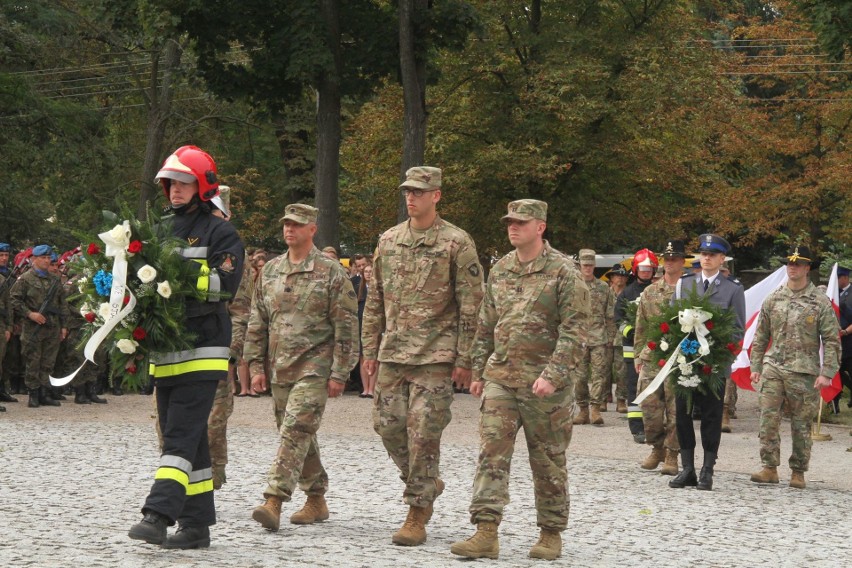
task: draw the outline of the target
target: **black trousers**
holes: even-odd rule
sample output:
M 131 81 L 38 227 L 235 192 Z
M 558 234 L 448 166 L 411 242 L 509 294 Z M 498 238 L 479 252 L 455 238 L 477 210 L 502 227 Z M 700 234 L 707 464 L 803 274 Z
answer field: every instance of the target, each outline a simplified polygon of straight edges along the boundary
M 626 358 L 625 356 L 624 360 L 626 376 L 626 384 L 628 396 L 627 405 L 628 403 L 628 425 L 632 435 L 644 434 L 644 428 L 643 415 L 641 406 L 633 402 L 637 396 L 639 374 L 636 371 L 634 365 L 634 358 Z
M 143 507 L 143 512 L 150 510 L 169 517 L 172 525 L 175 521 L 184 526 L 210 526 L 216 522 L 212 480 L 212 469 L 208 443 L 207 423 L 214 399 L 218 381 L 209 380 L 185 383 L 172 386 L 157 386 L 156 391 L 159 420 L 163 438 L 163 447 L 161 459 L 154 483 Z
M 696 391 L 693 396 L 693 405 L 698 407 L 701 412 L 700 428 L 703 448 L 705 453 L 717 454 L 720 443 L 722 419 L 724 403 L 724 396 L 722 391 L 718 398 L 712 394 L 704 395 Z M 687 401 L 679 397 L 676 400 L 676 429 L 681 449 L 695 449 L 696 441 L 691 413 L 687 413 Z

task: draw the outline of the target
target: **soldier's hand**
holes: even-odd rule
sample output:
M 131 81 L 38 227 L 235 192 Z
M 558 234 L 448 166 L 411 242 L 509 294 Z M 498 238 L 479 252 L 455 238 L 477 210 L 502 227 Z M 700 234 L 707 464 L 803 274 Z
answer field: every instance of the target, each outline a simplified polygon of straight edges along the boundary
M 334 380 L 329 379 L 327 384 L 328 396 L 331 398 L 335 398 L 339 396 L 343 393 L 345 386 L 344 384 Z
M 752 372 L 750 375 L 750 379 L 752 383 L 756 385 L 760 380 L 761 376 L 761 374 L 757 372 Z
M 376 374 L 378 365 L 378 360 L 366 359 L 363 362 L 364 367 L 363 367 L 368 376 L 372 377 Z
M 466 369 L 461 367 L 454 367 L 452 374 L 452 379 L 455 385 L 460 389 L 469 388 L 471 384 L 472 373 L 470 369 Z
M 550 382 L 543 378 L 539 377 L 534 383 L 532 387 L 532 393 L 541 398 L 543 398 L 551 395 L 555 392 L 555 388 Z
M 252 377 L 251 383 L 251 387 L 254 392 L 265 392 L 267 389 L 267 382 L 265 374 L 257 374 Z
M 643 366 L 643 363 L 639 360 L 635 360 L 634 363 L 634 367 L 638 375 L 641 372 Z
M 816 379 L 814 385 L 814 389 L 818 389 L 817 390 L 831 386 L 832 381 L 833 380 L 825 376 L 820 375 Z
M 60 333 L 60 341 L 63 341 L 67 338 L 68 334 L 68 330 L 65 328 L 61 328 Z
M 476 397 L 481 397 L 482 393 L 484 389 L 484 381 L 475 381 L 471 382 L 469 388 L 470 394 Z
M 46 319 L 44 315 L 37 312 L 29 312 L 28 319 L 40 325 L 44 325 L 46 323 Z

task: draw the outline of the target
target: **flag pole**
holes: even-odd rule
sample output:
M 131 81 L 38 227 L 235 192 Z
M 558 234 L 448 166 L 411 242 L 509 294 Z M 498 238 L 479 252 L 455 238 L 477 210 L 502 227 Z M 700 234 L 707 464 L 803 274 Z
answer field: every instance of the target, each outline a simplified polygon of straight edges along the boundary
M 825 433 L 821 433 L 821 418 L 823 406 L 825 403 L 821 396 L 819 398 L 819 408 L 817 420 L 815 427 L 812 432 L 812 441 L 828 441 L 832 440 L 832 435 Z

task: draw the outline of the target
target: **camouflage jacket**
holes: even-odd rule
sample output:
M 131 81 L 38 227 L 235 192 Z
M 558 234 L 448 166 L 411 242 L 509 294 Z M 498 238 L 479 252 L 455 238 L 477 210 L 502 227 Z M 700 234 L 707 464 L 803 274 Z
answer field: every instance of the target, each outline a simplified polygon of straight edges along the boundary
M 54 281 L 60 277 L 48 273 L 41 277 L 35 269 L 31 269 L 22 275 L 15 283 L 10 291 L 12 309 L 16 317 L 21 319 L 24 325 L 36 325 L 27 317 L 29 313 L 39 311 L 47 296 Z M 57 326 L 65 329 L 69 315 L 67 303 L 60 282 L 48 304 L 42 313 L 47 319 L 46 326 Z
M 589 290 L 591 312 L 587 323 L 584 327 L 586 345 L 591 347 L 605 345 L 610 345 L 617 332 L 614 316 L 614 308 L 616 297 L 608 285 L 595 277 L 591 282 L 585 282 Z
M 7 331 L 12 331 L 14 319 L 10 296 L 10 290 L 6 283 L 7 277 L 0 274 L 0 333 Z
M 645 362 L 656 362 L 647 348 L 647 340 L 646 336 L 650 319 L 661 315 L 665 308 L 669 306 L 676 287 L 667 285 L 664 278 L 661 279 L 647 287 L 641 294 L 637 310 L 634 337 L 634 348 L 637 358 Z
M 579 272 L 571 262 L 545 242 L 544 251 L 529 264 L 521 265 L 514 251 L 500 259 L 491 270 L 479 312 L 478 325 L 472 350 L 473 380 L 488 380 L 513 388 L 530 387 L 540 376 L 552 383 L 556 388 L 573 388 L 574 379 L 573 374 L 580 355 L 583 327 L 590 312 L 589 291 Z
M 305 260 L 293 267 L 286 253 L 265 264 L 256 284 L 243 353 L 253 375 L 264 374 L 264 360 L 268 357 L 274 370 L 274 383 L 290 383 L 304 376 L 318 376 L 345 383 L 351 370 L 358 363 L 358 326 L 355 294 L 346 273 L 337 261 L 326 259 L 315 246 Z
M 238 360 L 243 357 L 242 353 L 243 351 L 248 323 L 251 312 L 251 304 L 255 286 L 253 270 L 248 262 L 244 262 L 244 268 L 243 275 L 236 293 L 228 308 L 231 319 L 232 327 L 232 336 L 230 348 L 231 353 L 231 357 Z
M 751 370 L 762 374 L 764 366 L 771 365 L 779 370 L 833 378 L 838 371 L 840 359 L 839 324 L 830 302 L 825 294 L 819 291 L 811 282 L 803 290 L 795 291 L 784 285 L 769 294 L 761 306 L 757 328 L 751 350 Z M 820 365 L 820 339 L 824 345 L 824 362 Z
M 363 315 L 362 341 L 364 359 L 415 365 L 438 363 L 451 363 L 458 367 L 470 368 L 470 347 L 476 328 L 476 315 L 482 296 L 482 271 L 472 239 L 466 232 L 438 217 L 422 238 L 414 238 L 407 221 L 390 229 L 381 236 L 375 252 L 373 274 Z

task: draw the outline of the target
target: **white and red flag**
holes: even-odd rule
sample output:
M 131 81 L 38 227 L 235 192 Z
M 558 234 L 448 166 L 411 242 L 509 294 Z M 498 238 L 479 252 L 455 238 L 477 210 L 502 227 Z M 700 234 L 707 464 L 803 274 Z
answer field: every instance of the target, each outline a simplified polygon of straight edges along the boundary
M 826 293 L 831 303 L 836 316 L 839 321 L 839 290 L 837 269 L 839 264 L 835 263 L 833 266 L 827 287 Z M 831 385 L 822 389 L 820 394 L 825 402 L 827 403 L 834 399 L 843 389 L 839 371 L 832 379 Z M 821 343 L 820 352 L 820 362 L 822 363 L 824 359 L 824 347 Z

